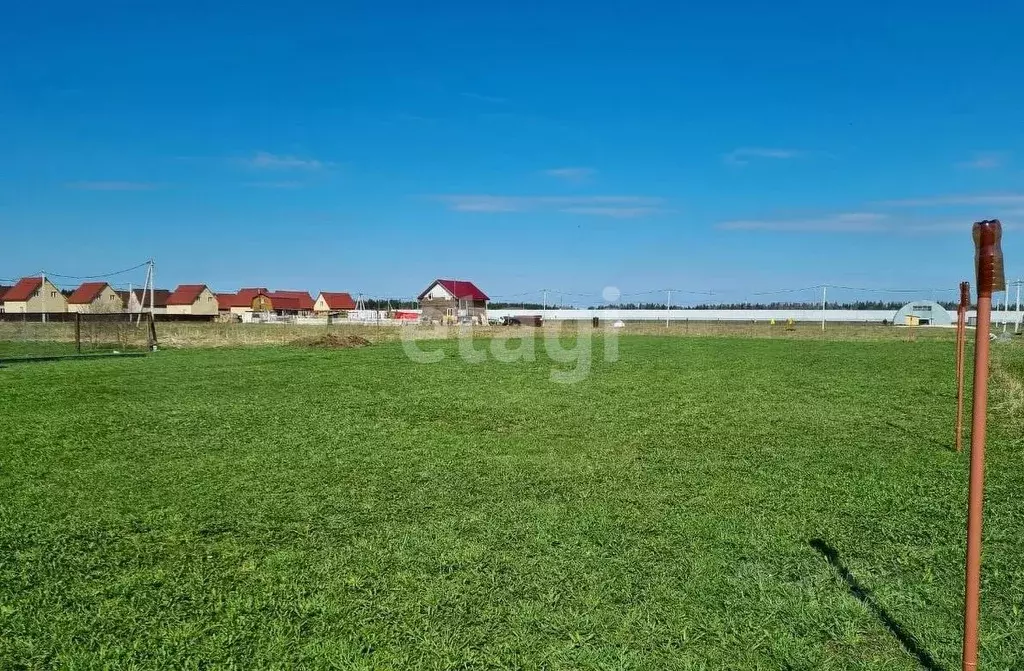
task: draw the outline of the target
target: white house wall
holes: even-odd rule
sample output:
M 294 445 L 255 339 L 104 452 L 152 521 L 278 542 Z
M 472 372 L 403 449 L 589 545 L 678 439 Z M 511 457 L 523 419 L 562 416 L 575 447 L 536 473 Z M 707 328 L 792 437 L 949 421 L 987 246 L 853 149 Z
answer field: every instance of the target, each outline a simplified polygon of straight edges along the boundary
M 439 283 L 435 283 L 427 293 L 426 292 L 425 298 L 430 299 L 442 299 L 449 300 L 453 298 L 453 295 L 449 292 Z

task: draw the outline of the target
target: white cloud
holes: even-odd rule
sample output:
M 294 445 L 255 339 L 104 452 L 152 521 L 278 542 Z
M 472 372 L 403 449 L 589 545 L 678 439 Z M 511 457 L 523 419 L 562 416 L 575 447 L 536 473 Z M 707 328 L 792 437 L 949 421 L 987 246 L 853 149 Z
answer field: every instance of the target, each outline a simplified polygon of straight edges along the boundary
M 885 233 L 917 235 L 951 233 L 959 233 L 970 234 L 971 222 L 959 221 L 947 218 L 904 218 L 876 212 L 856 212 L 835 214 L 797 219 L 757 219 L 725 221 L 715 227 L 723 230 L 795 233 L 839 233 L 872 234 Z M 1016 226 L 1004 226 L 1012 229 Z
M 156 189 L 157 185 L 149 183 L 126 181 L 83 181 L 79 182 L 68 183 L 66 188 L 91 191 L 144 191 Z
M 587 167 L 565 167 L 561 168 L 556 168 L 543 171 L 545 175 L 574 183 L 579 183 L 585 181 L 597 172 L 595 169 Z
M 727 164 L 736 165 L 747 165 L 754 159 L 791 159 L 803 155 L 804 151 L 793 149 L 753 147 L 745 147 L 736 149 L 724 155 L 723 159 Z
M 856 213 L 843 213 L 814 218 L 765 220 L 761 219 L 733 220 L 720 223 L 717 227 L 724 230 L 731 230 L 795 232 L 868 232 L 885 230 L 887 216 L 880 213 L 858 212 Z
M 316 159 L 302 158 L 291 155 L 278 155 L 263 151 L 258 151 L 250 158 L 244 159 L 244 163 L 249 167 L 257 169 L 280 170 L 288 170 L 295 169 L 315 171 L 332 165 Z
M 482 195 L 437 195 L 432 198 L 446 204 L 450 210 L 464 212 L 514 212 L 543 211 L 625 218 L 643 216 L 665 211 L 661 206 L 664 202 L 663 198 L 639 196 L 510 196 L 481 194 Z
M 301 182 L 293 181 L 261 181 L 259 182 L 249 182 L 245 183 L 245 186 L 253 188 L 278 189 L 294 189 L 301 188 L 304 186 Z
M 985 205 L 989 206 L 1024 205 L 1024 194 L 979 194 L 975 195 L 950 195 L 933 197 L 902 199 L 881 202 L 877 205 L 889 207 L 932 207 L 955 206 L 970 206 Z
M 963 168 L 983 170 L 998 168 L 1004 166 L 1008 158 L 1007 152 L 976 152 L 970 160 L 959 162 L 958 166 Z
M 638 218 L 668 212 L 668 210 L 657 207 L 627 207 L 605 206 L 597 206 L 593 207 L 568 207 L 558 211 L 571 214 L 601 216 L 625 219 Z

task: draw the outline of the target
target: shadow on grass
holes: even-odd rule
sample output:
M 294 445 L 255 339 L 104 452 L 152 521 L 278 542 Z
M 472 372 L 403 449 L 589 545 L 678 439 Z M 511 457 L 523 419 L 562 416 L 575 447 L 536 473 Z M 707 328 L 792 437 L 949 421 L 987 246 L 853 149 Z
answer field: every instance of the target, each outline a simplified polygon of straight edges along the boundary
M 944 671 L 944 669 L 920 643 L 913 634 L 909 632 L 898 622 L 879 604 L 870 590 L 861 584 L 842 562 L 837 550 L 821 539 L 813 539 L 808 542 L 814 550 L 820 553 L 835 570 L 845 583 L 851 594 L 867 607 L 899 642 L 906 651 L 915 657 L 923 668 L 929 671 Z

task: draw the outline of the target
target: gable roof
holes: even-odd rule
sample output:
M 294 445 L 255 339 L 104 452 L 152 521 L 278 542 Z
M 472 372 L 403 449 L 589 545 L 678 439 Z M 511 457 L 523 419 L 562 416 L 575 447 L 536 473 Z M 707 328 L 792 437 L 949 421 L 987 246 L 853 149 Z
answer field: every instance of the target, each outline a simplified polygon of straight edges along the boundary
M 126 290 L 115 291 L 124 303 L 126 307 L 130 304 L 131 295 L 134 294 L 136 301 L 148 308 L 150 299 L 148 290 L 143 297 L 144 290 L 140 289 L 134 289 L 130 292 Z M 171 294 L 171 291 L 164 289 L 153 289 L 153 298 L 154 308 L 165 308 L 167 305 L 167 301 Z
M 78 287 L 67 299 L 69 304 L 90 304 L 100 296 L 104 289 L 109 286 L 106 282 L 85 282 Z
M 180 285 L 172 292 L 167 301 L 167 305 L 191 305 L 195 303 L 203 291 L 207 289 L 207 286 L 203 284 L 196 284 L 194 285 Z
M 308 292 L 300 291 L 278 291 L 267 294 L 276 308 L 278 299 L 296 299 L 298 308 L 288 308 L 286 309 L 308 310 L 310 311 L 314 309 L 314 301 Z
M 257 295 L 264 294 L 268 294 L 269 290 L 266 288 L 256 287 L 258 288 L 241 288 L 234 296 L 234 301 L 230 307 L 251 307 L 253 301 Z
M 355 302 L 349 293 L 341 292 L 321 292 L 319 296 L 323 298 L 329 309 L 336 310 L 355 310 L 356 306 Z
M 232 307 L 237 299 L 236 294 L 218 293 L 216 297 L 218 304 L 219 310 L 227 310 Z
M 28 301 L 32 296 L 42 285 L 42 278 L 38 277 L 21 278 L 13 287 L 11 287 L 4 296 L 4 301 L 10 301 L 15 302 Z
M 1 303 L 4 299 L 5 294 L 13 287 L 6 285 L 0 285 L 0 301 Z
M 457 299 L 462 300 L 473 300 L 488 301 L 489 297 L 483 292 L 472 282 L 463 280 L 435 279 L 417 298 L 422 301 L 425 297 L 435 285 L 439 284 L 447 291 Z

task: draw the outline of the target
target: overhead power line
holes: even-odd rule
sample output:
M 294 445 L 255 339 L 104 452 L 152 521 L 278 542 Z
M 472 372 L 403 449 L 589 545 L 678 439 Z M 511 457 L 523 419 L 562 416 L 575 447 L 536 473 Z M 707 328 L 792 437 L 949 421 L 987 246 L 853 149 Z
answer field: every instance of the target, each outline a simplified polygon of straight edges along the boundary
M 102 279 L 128 273 L 146 267 L 151 261 L 147 261 L 130 268 L 101 274 L 84 276 L 66 275 L 49 272 L 45 273 L 47 277 L 66 279 L 82 280 L 95 279 Z

